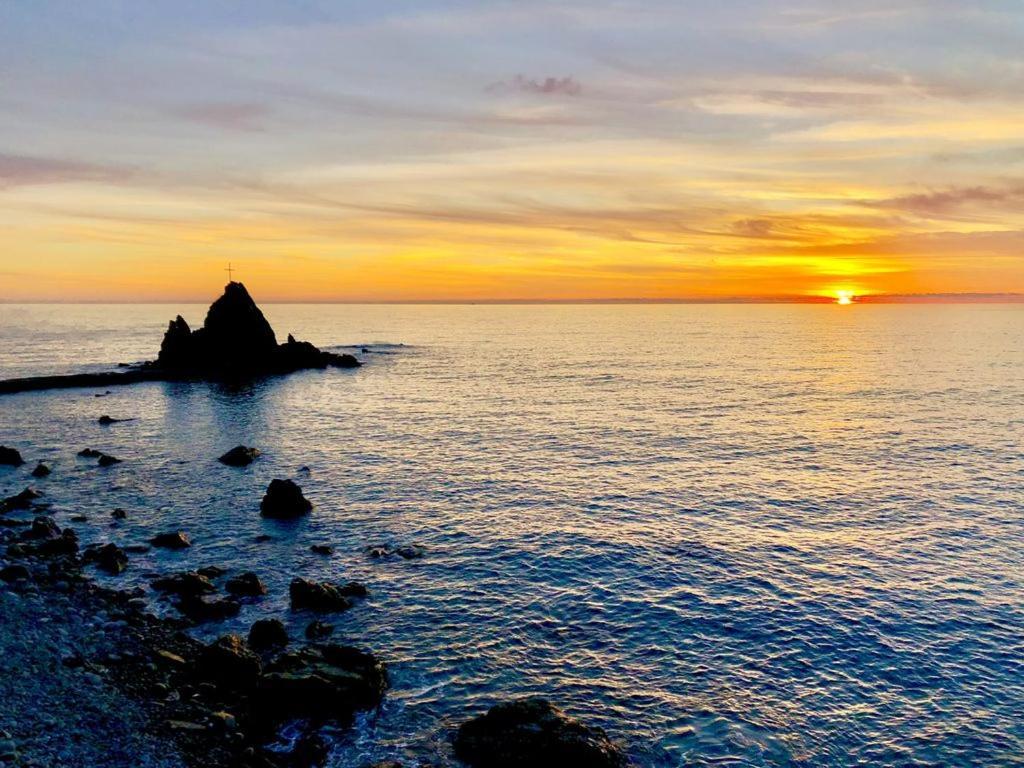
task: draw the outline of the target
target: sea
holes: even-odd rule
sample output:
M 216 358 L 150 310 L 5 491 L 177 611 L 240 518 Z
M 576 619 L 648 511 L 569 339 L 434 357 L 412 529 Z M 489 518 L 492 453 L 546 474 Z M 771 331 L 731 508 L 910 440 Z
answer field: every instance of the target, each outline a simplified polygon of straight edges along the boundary
M 336 640 L 372 650 L 387 662 L 392 686 L 382 706 L 333 736 L 332 767 L 358 768 L 377 759 L 455 766 L 450 740 L 457 725 L 503 699 L 539 694 L 621 743 L 636 766 L 1024 766 L 1024 305 L 263 305 L 275 331 L 358 356 L 362 368 L 306 372 L 244 384 L 157 383 L 0 396 L 0 443 L 17 447 L 29 463 L 20 469 L 0 468 L 0 496 L 36 485 L 60 526 L 74 525 L 83 542 L 142 543 L 158 532 L 181 529 L 193 539 L 191 550 L 134 555 L 124 575 L 97 579 L 127 588 L 147 584 L 146 575 L 210 565 L 257 572 L 271 592 L 245 606 L 239 618 L 195 630 L 202 639 L 245 629 L 257 618 L 280 617 L 299 639 L 309 617 L 289 612 L 286 587 L 293 577 L 366 583 L 371 596 L 333 619 Z M 199 326 L 205 305 L 0 305 L 0 378 L 97 370 L 154 358 L 168 320 L 178 313 Z M 293 478 L 316 507 L 295 523 L 261 519 L 259 501 L 272 478 Z M 263 457 L 246 469 L 225 468 L 216 457 L 239 443 L 258 447 Z M 421 559 L 371 558 L 367 546 L 423 546 Z M 105 470 L 75 454 L 89 446 L 124 461 Z M 39 459 L 53 467 L 52 476 L 31 482 L 28 473 Z M 312 553 L 314 543 L 333 546 L 331 557 Z M 171 610 L 152 592 L 154 612 Z M 127 420 L 101 427 L 101 414 Z

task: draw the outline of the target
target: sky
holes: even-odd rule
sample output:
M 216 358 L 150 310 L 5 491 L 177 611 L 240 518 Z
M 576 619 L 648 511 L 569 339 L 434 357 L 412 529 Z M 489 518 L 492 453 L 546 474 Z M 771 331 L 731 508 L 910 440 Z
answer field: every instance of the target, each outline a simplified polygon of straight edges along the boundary
M 972 296 L 1024 292 L 1024 5 L 1020 2 L 757 0 L 372 1 L 176 0 L 169 2 L 2 0 L 0 4 L 0 301 L 206 301 L 225 283 L 227 263 L 259 299 L 278 301 L 689 299 L 816 299 L 847 291 L 855 295 Z

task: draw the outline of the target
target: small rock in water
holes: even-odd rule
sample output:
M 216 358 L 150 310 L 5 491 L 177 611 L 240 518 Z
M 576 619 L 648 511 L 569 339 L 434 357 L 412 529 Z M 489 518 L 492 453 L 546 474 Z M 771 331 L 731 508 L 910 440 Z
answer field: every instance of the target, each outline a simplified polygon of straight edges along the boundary
M 225 584 L 225 589 L 231 594 L 236 596 L 253 597 L 263 596 L 267 593 L 266 587 L 255 573 L 251 572 L 246 572 L 230 579 Z
M 474 768 L 509 768 L 522 765 L 545 766 L 577 766 L 581 768 L 624 768 L 627 764 L 624 753 L 601 729 L 588 727 L 570 717 L 546 700 L 538 698 L 526 698 L 493 706 L 487 713 L 465 723 L 458 730 L 455 741 L 456 756 Z
M 423 558 L 424 552 L 424 547 L 417 545 L 408 545 L 397 548 L 395 551 L 399 556 L 406 560 Z
M 18 450 L 6 446 L 0 445 L 0 465 L 15 466 L 15 467 L 20 466 L 25 463 Z
M 101 454 L 98 459 L 98 465 L 101 467 L 108 467 L 122 462 L 122 460 L 110 455 L 105 454 Z
M 122 508 L 115 508 L 111 513 L 111 517 L 116 520 L 122 520 L 127 518 L 127 512 Z
M 300 487 L 291 480 L 273 479 L 269 485 L 261 503 L 261 514 L 265 517 L 277 519 L 289 519 L 301 516 L 308 513 L 313 506 L 303 495 Z
M 28 569 L 24 565 L 14 564 L 0 569 L 0 579 L 6 582 L 10 583 L 22 580 L 29 580 L 31 575 Z
M 236 467 L 242 467 L 250 464 L 261 455 L 258 449 L 242 445 L 238 445 L 219 457 L 218 461 L 226 465 Z
M 197 622 L 220 621 L 237 615 L 241 609 L 241 604 L 234 600 L 228 599 L 209 600 L 198 596 L 183 596 L 175 605 L 178 611 L 190 619 Z
M 101 546 L 96 545 L 86 548 L 82 558 L 87 562 L 93 562 L 101 569 L 113 575 L 121 574 L 128 567 L 128 558 L 124 551 L 114 543 L 109 543 Z
M 85 515 L 74 515 L 69 518 L 69 520 L 74 523 L 84 523 L 88 521 L 88 517 Z
M 254 688 L 262 671 L 262 662 L 254 652 L 248 648 L 244 640 L 237 635 L 231 634 L 222 636 L 202 649 L 197 660 L 197 672 L 201 678 L 215 683 L 220 687 L 245 690 Z
M 289 638 L 283 623 L 277 619 L 262 619 L 253 623 L 248 634 L 248 643 L 254 650 L 265 650 L 287 646 Z
M 39 462 L 30 475 L 35 478 L 43 478 L 49 476 L 52 471 L 46 464 Z
M 370 546 L 365 549 L 365 551 L 369 556 L 377 559 L 386 557 L 391 554 L 390 550 L 384 545 L 380 545 L 376 546 Z
M 197 569 L 198 573 L 210 579 L 218 578 L 226 573 L 226 570 L 217 566 L 205 566 Z
M 305 629 L 305 637 L 310 640 L 316 640 L 325 638 L 329 636 L 333 633 L 334 629 L 333 625 L 327 624 L 319 620 L 314 620 L 309 623 Z
M 151 586 L 157 590 L 181 596 L 195 596 L 215 592 L 216 588 L 207 577 L 195 572 L 186 572 L 160 578 L 151 582 Z
M 30 530 L 21 535 L 23 539 L 40 540 L 54 540 L 60 537 L 61 531 L 52 518 L 45 516 L 37 516 L 32 522 Z
M 254 541 L 257 543 L 264 543 L 273 540 L 274 536 L 267 534 L 260 534 L 254 537 Z
M 86 448 L 78 452 L 78 456 L 86 458 L 98 458 L 102 455 L 100 451 L 90 448 Z
M 150 551 L 151 547 L 148 545 L 138 544 L 124 546 L 124 549 L 127 553 L 142 554 Z
M 311 546 L 311 551 L 317 554 L 324 555 L 329 555 L 333 554 L 334 550 L 330 545 L 318 544 Z
M 103 415 L 99 417 L 98 422 L 101 425 L 110 425 L 125 420 L 113 418 L 108 415 Z
M 171 549 L 182 549 L 192 546 L 189 538 L 181 531 L 160 533 L 149 541 L 153 546 Z
M 308 609 L 323 613 L 344 611 L 351 607 L 352 603 L 349 597 L 364 597 L 367 593 L 365 587 L 354 582 L 346 585 L 337 585 L 326 583 L 315 582 L 303 579 L 295 579 L 290 583 L 289 592 L 292 610 Z
M 34 501 L 41 498 L 42 494 L 31 487 L 27 487 L 22 491 L 15 495 L 0 501 L 0 513 L 13 510 L 29 509 Z

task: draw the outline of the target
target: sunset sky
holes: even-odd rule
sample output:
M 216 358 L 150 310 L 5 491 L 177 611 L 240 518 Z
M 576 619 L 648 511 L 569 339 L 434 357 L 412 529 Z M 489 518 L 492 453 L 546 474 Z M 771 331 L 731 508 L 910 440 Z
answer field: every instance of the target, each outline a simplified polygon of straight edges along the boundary
M 1024 291 L 1024 9 L 1020 2 L 760 0 L 625 0 L 477 2 L 261 2 L 129 2 L 4 0 L 0 10 L 0 300 L 207 300 L 225 283 L 227 262 L 261 300 L 415 300 L 796 297 L 877 294 L 1011 293 Z

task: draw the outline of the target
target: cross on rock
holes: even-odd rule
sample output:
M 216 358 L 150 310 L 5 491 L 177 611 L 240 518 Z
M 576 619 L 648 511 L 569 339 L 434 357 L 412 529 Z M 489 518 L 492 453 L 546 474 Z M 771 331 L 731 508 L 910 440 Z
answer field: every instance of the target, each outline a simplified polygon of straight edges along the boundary
M 233 269 L 230 262 L 229 262 L 228 266 L 225 271 L 227 271 L 229 275 L 229 282 L 233 282 L 232 273 L 233 275 Z

